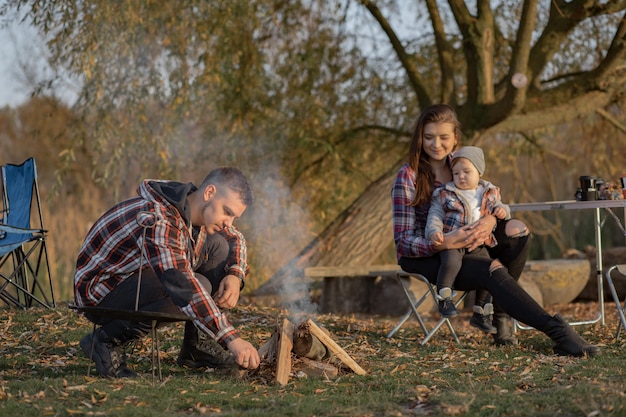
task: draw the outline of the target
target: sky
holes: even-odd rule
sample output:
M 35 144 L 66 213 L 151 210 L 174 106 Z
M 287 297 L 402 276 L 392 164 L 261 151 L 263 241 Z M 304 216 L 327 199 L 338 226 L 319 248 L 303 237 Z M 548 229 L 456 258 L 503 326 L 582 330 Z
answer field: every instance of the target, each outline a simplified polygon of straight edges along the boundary
M 34 28 L 18 22 L 10 22 L 2 21 L 0 25 L 0 107 L 8 106 L 15 107 L 23 103 L 29 99 L 32 89 L 43 80 L 48 80 L 52 78 L 53 74 L 45 58 L 48 52 L 42 39 Z M 77 90 L 66 81 L 63 85 L 58 79 L 53 86 L 54 91 L 46 91 L 47 94 L 53 94 L 62 101 L 71 104 L 76 97 Z
M 28 94 L 26 86 L 20 83 L 17 76 L 19 72 L 19 65 L 17 65 L 17 46 L 19 42 L 20 33 L 16 29 L 16 25 L 12 25 L 8 28 L 0 27 L 0 107 L 8 106 L 16 106 L 23 102 L 28 98 Z M 22 35 L 22 39 L 26 38 L 26 31 L 22 30 Z

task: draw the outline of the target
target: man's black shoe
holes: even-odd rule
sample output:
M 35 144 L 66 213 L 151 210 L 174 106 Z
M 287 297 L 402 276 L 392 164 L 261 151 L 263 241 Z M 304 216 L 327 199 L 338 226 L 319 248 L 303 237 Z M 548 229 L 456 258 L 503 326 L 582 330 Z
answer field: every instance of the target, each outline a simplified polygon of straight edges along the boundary
M 202 336 L 195 340 L 186 337 L 183 342 L 177 361 L 178 365 L 193 368 L 201 368 L 205 367 L 214 368 L 229 368 L 235 366 L 235 358 L 216 341 L 206 336 Z
M 126 378 L 133 378 L 138 375 L 126 366 L 126 356 L 124 346 L 115 344 L 111 342 L 105 332 L 101 329 L 98 329 L 94 332 L 90 333 L 81 339 L 80 346 L 86 356 L 95 362 L 96 369 L 101 377 Z

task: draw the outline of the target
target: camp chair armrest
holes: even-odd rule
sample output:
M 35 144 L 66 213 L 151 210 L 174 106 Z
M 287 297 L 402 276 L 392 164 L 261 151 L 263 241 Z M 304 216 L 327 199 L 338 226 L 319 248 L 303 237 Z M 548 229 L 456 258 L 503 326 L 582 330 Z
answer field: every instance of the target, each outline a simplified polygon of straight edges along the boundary
M 43 229 L 35 229 L 23 228 L 7 225 L 0 223 L 0 231 L 8 233 L 46 233 L 47 231 Z

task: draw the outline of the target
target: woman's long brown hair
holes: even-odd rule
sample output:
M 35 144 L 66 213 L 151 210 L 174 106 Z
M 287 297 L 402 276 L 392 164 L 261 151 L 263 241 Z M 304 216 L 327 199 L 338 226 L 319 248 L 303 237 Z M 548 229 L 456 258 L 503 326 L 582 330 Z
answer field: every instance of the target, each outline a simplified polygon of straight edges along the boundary
M 413 206 L 420 206 L 429 202 L 434 188 L 435 179 L 433 171 L 427 155 L 423 150 L 423 130 L 425 125 L 429 123 L 450 123 L 454 125 L 454 133 L 457 141 L 460 141 L 461 135 L 461 125 L 458 119 L 456 111 L 450 106 L 446 104 L 436 104 L 428 107 L 420 114 L 417 123 L 410 146 L 409 159 L 409 164 L 416 174 L 415 184 L 416 188 L 416 193 L 411 204 Z

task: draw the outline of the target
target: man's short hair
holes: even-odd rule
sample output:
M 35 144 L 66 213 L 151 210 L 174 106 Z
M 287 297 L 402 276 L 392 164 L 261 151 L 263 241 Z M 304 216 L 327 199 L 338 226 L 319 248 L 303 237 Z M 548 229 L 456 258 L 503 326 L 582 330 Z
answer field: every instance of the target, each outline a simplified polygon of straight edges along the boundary
M 239 169 L 232 167 L 219 167 L 209 172 L 209 173 L 202 182 L 201 188 L 205 189 L 209 184 L 213 184 L 217 186 L 225 186 L 238 193 L 243 203 L 247 206 L 253 205 L 254 199 L 250 185 L 247 178 Z

